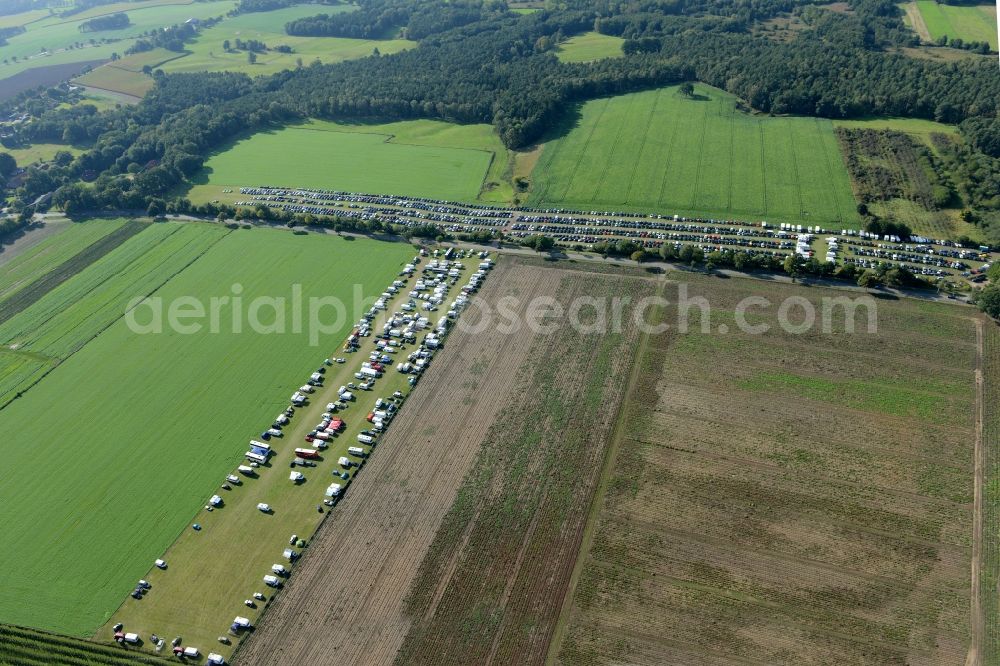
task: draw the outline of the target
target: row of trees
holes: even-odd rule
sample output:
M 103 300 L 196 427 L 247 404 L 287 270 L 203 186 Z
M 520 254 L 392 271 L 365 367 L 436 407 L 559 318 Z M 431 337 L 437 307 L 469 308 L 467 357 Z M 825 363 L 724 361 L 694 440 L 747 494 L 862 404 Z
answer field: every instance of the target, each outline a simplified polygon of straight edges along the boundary
M 301 0 L 240 0 L 233 14 L 263 12 L 271 11 L 298 4 L 301 4 Z M 313 0 L 314 4 L 331 5 L 336 5 L 343 4 L 338 0 Z

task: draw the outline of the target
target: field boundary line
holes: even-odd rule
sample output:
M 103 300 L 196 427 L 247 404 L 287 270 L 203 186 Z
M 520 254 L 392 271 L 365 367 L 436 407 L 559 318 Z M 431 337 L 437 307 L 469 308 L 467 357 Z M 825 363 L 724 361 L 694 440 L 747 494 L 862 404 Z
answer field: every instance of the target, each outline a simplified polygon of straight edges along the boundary
M 846 222 L 845 214 L 840 205 L 840 197 L 836 189 L 834 188 L 835 176 L 830 154 L 823 128 L 821 119 L 815 117 L 814 122 L 814 126 L 819 143 L 823 152 L 827 175 L 827 184 L 833 202 L 833 206 L 837 213 L 838 220 L 842 223 Z
M 864 483 L 831 477 L 817 475 L 811 477 L 833 486 L 848 488 L 877 490 L 880 494 L 919 500 L 919 503 L 939 507 L 962 506 L 966 503 L 951 500 L 946 498 L 926 495 L 917 492 L 888 487 L 870 483 Z M 729 456 L 706 450 L 689 449 L 656 442 L 652 442 L 632 437 L 633 441 L 663 449 L 699 456 L 718 461 L 727 461 L 765 470 L 780 471 L 787 471 L 787 468 L 777 464 L 754 459 L 749 457 Z M 943 467 L 951 467 L 959 471 L 969 472 L 971 468 L 955 467 L 953 463 L 900 451 L 892 450 L 892 456 L 928 463 L 934 463 Z M 688 422 L 699 420 L 687 415 L 673 414 L 672 417 Z M 699 422 L 722 425 L 732 425 L 715 419 L 704 418 Z M 821 443 L 835 443 L 837 439 L 831 438 L 829 440 L 817 439 Z M 706 444 L 692 436 L 689 441 Z
M 968 551 L 970 546 L 948 541 L 930 541 L 911 534 L 903 534 L 897 531 L 880 530 L 857 523 L 842 520 L 822 519 L 823 524 L 848 530 L 860 534 L 889 538 L 910 544 L 947 549 L 954 551 Z M 752 548 L 747 551 L 800 563 L 815 563 L 818 567 L 837 572 L 846 573 L 881 582 L 892 582 L 896 585 L 895 579 L 857 571 L 778 551 L 756 548 Z M 701 543 L 730 547 L 730 543 L 719 539 L 661 525 L 639 517 L 628 517 L 627 522 L 646 526 L 659 533 L 684 536 Z M 609 513 L 609 521 L 616 523 L 626 522 L 618 513 Z
M 123 92 L 123 91 L 106 88 L 90 84 L 79 83 L 85 88 L 99 90 L 134 99 L 138 104 L 143 98 L 129 93 Z M 120 70 L 124 72 L 129 70 Z
M 581 541 L 559 613 L 557 615 L 544 663 L 548 666 L 554 666 L 567 631 L 572 610 L 574 595 L 585 566 L 590 560 L 590 554 L 602 512 L 606 492 L 614 471 L 618 452 L 622 443 L 627 437 L 624 420 L 633 401 L 633 389 L 639 380 L 651 333 L 647 330 L 643 334 L 636 347 L 628 380 L 623 388 L 623 397 L 614 416 L 615 424 L 605 453 L 601 471 L 591 499 L 583 529 Z M 668 282 L 661 278 L 657 287 L 655 295 L 661 298 Z
M 632 172 L 630 176 L 629 183 L 623 203 L 628 204 L 631 200 L 631 193 L 634 183 L 634 179 L 640 163 L 642 163 L 642 155 L 648 144 L 649 134 L 651 123 L 655 115 L 662 91 L 658 91 L 654 96 L 653 104 L 645 124 L 645 129 L 642 142 L 642 146 L 638 152 L 638 158 L 634 161 Z
M 174 2 L 167 1 L 156 4 L 140 7 L 122 9 L 116 12 L 106 12 L 99 14 L 92 15 L 87 17 L 74 19 L 69 17 L 59 17 L 68 19 L 54 23 L 45 27 L 51 27 L 75 23 L 82 23 L 93 19 L 116 14 L 140 11 L 147 9 L 155 9 L 168 6 L 187 6 L 194 5 L 197 0 L 190 0 L 186 1 Z M 122 40 L 135 38 L 136 39 L 141 38 L 141 35 L 121 37 Z
M 458 545 L 452 553 L 447 565 L 443 569 L 441 577 L 421 621 L 425 623 L 430 621 L 437 609 L 451 580 L 460 560 L 471 537 L 472 532 L 481 514 L 481 506 L 478 506 L 463 530 Z
M 129 240 L 149 228 L 148 224 L 133 220 L 96 240 L 25 286 L 0 302 L 0 323 L 6 323 L 39 302 L 49 294 L 88 268 L 94 265 L 116 249 L 122 246 Z M 82 256 L 87 263 L 76 269 L 74 261 Z M 9 302 L 25 300 L 22 304 L 15 303 L 13 310 L 7 310 Z M 44 290 L 37 294 L 30 293 L 39 286 Z M 70 273 L 65 273 L 66 266 L 74 270 Z M 26 301 L 21 295 L 28 291 Z M 51 316 L 57 316 L 58 312 Z
M 759 132 L 760 144 L 760 162 L 761 186 L 763 213 L 764 216 L 768 215 L 767 196 L 767 189 L 766 185 L 767 181 L 766 166 L 766 145 L 763 122 L 755 118 Z
M 486 187 L 487 179 L 488 178 L 494 162 L 496 158 L 496 154 L 492 151 L 489 151 L 490 156 L 486 169 L 480 182 L 480 186 L 476 198 L 478 201 L 484 193 L 484 188 Z
M 797 162 L 797 151 L 795 139 L 795 133 L 790 122 L 788 124 L 790 130 L 787 134 L 789 138 L 792 167 L 796 175 L 795 182 L 795 188 L 798 200 L 799 208 L 798 214 L 800 217 L 805 213 L 802 192 L 801 182 L 797 176 L 800 172 Z
M 399 146 L 404 146 L 426 148 L 442 148 L 475 152 L 480 152 L 495 155 L 495 151 L 484 148 L 478 148 L 463 146 L 426 144 L 404 142 L 395 140 L 398 135 L 392 133 L 388 133 L 371 131 L 353 131 L 334 129 L 327 129 L 297 125 L 286 125 L 281 125 L 281 129 L 297 130 L 324 133 L 330 133 L 352 135 L 358 135 L 381 136 L 386 137 L 383 143 Z
M 908 2 L 904 4 L 904 13 L 910 20 L 911 26 L 918 36 L 928 43 L 933 41 L 928 28 L 921 12 L 916 2 Z
M 94 340 L 125 316 L 126 312 L 111 321 L 86 340 L 64 358 L 63 358 L 21 391 L 18 396 L 0 406 L 0 412 L 14 402 L 17 398 L 21 397 L 59 367 L 63 363 L 85 348 Z M 170 275 L 143 298 L 149 298 L 175 277 L 192 265 L 220 241 L 233 231 L 229 230 L 223 234 L 200 254 Z M 121 604 L 115 608 L 114 613 L 126 602 L 124 598 Z
M 492 666 L 507 624 L 508 615 L 506 611 L 513 590 L 519 577 L 526 553 L 538 525 L 540 512 L 536 512 L 532 518 L 531 524 L 525 532 L 512 570 L 509 575 L 497 607 L 501 613 L 501 618 L 494 632 L 490 651 L 485 662 L 485 666 Z M 538 506 L 543 506 L 547 498 L 549 486 L 545 485 L 538 500 Z
M 674 588 L 687 589 L 694 589 L 716 597 L 739 601 L 757 608 L 785 611 L 787 619 L 784 620 L 769 616 L 770 621 L 785 627 L 800 628 L 812 633 L 840 638 L 851 644 L 862 646 L 878 646 L 889 649 L 898 649 L 899 645 L 877 639 L 864 639 L 852 634 L 818 624 L 809 624 L 800 620 L 811 619 L 810 614 L 804 613 L 802 607 L 793 613 L 788 607 L 782 604 L 745 593 L 737 592 L 691 580 L 685 580 L 669 574 L 655 576 L 656 583 L 664 583 Z M 609 569 L 613 567 L 601 560 L 595 559 L 591 561 L 594 566 L 604 569 Z M 620 567 L 628 571 L 651 573 L 643 569 L 632 567 Z M 840 613 L 864 621 L 864 616 L 851 615 L 847 613 Z M 926 656 L 928 651 L 924 650 L 918 654 Z
M 984 386 L 984 341 L 983 320 L 977 317 L 975 321 L 977 342 L 975 380 L 976 385 L 974 453 L 974 470 L 973 535 L 971 565 L 971 641 L 965 666 L 979 666 L 984 658 L 982 653 L 984 620 L 981 585 L 983 529 L 983 488 L 985 480 L 985 451 L 983 438 L 985 405 Z
M 735 104 L 731 110 L 730 121 L 730 133 L 729 138 L 730 142 L 728 172 L 727 203 L 727 210 L 731 213 L 733 208 L 732 203 L 733 177 L 735 145 L 736 140 L 735 133 L 735 125 L 737 110 Z
M 774 666 L 769 662 L 762 662 L 749 660 L 731 653 L 723 653 L 711 650 L 697 644 L 658 635 L 651 634 L 626 627 L 612 624 L 602 621 L 602 617 L 598 615 L 594 619 L 594 623 L 600 629 L 616 635 L 624 635 L 658 645 L 666 645 L 677 646 L 687 650 L 713 656 L 735 664 L 740 664 L 744 666 Z
M 703 162 L 705 137 L 707 133 L 708 115 L 707 109 L 701 116 L 701 134 L 697 151 L 698 159 L 696 164 L 695 175 L 689 207 L 690 209 L 695 210 L 700 208 L 697 204 L 699 197 L 700 180 Z
M 588 152 L 588 148 L 593 136 L 601 122 L 609 104 L 611 98 L 603 98 L 603 105 L 598 116 L 594 120 L 580 153 L 581 157 Z M 573 171 L 561 196 L 557 201 L 566 201 L 578 171 L 581 160 L 577 159 L 574 165 Z
M 609 153 L 603 167 L 600 178 L 590 199 L 590 203 L 595 203 L 601 188 L 604 184 L 610 167 L 614 161 L 614 156 L 621 142 L 622 135 L 626 122 L 621 122 L 618 127 Z M 628 118 L 635 103 L 638 93 L 630 96 L 630 98 L 624 112 L 625 119 Z M 624 201 L 619 203 L 625 203 Z
M 663 205 L 663 197 L 667 179 L 670 173 L 675 151 L 673 149 L 679 123 L 677 118 L 673 117 L 671 124 L 670 138 L 666 150 L 667 157 L 664 163 L 663 173 L 657 198 L 654 205 L 658 207 Z
M 152 68 L 159 67 L 167 63 L 178 60 L 193 54 L 195 52 L 185 50 L 184 52 L 174 55 L 149 66 Z M 143 74 L 142 69 L 135 70 L 115 64 L 121 60 L 118 61 L 110 61 L 105 65 L 108 67 L 135 74 Z
M 928 463 L 932 463 L 968 472 L 972 472 L 972 465 L 965 467 L 959 467 L 952 461 L 922 455 L 899 449 L 892 449 L 892 455 Z M 636 442 L 653 446 L 695 454 L 717 456 L 725 459 L 738 460 L 752 460 L 748 458 L 734 458 L 708 452 L 634 438 Z M 687 422 L 707 423 L 728 426 L 733 424 L 719 419 L 707 418 L 697 418 L 687 414 L 672 414 L 671 418 Z M 912 492 L 889 488 L 885 491 L 898 495 L 918 497 L 926 500 L 951 504 L 961 504 L 942 498 Z M 817 438 L 817 443 L 824 444 L 834 444 L 841 440 L 832 436 L 828 438 Z M 786 469 L 778 465 L 772 466 L 762 461 L 755 461 L 754 464 L 768 469 Z M 839 483 L 845 483 L 857 487 L 866 488 L 870 485 L 838 479 L 833 479 Z M 689 440 L 704 444 L 705 442 L 693 438 Z M 760 434 L 759 430 L 752 430 L 753 434 Z

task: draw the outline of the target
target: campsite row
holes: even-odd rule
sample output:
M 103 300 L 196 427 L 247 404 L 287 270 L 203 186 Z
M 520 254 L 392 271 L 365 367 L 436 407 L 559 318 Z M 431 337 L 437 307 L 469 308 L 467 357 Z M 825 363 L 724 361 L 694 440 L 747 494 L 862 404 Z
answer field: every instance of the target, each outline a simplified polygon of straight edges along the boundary
M 250 441 L 244 463 L 226 477 L 221 489 L 234 494 L 243 485 L 260 481 L 275 487 L 287 481 L 268 480 L 276 471 L 272 462 L 291 453 L 289 483 L 300 486 L 311 476 L 330 473 L 335 479 L 319 484 L 325 489 L 316 510 L 326 514 L 345 494 L 352 479 L 365 463 L 406 398 L 405 391 L 415 386 L 441 346 L 452 324 L 484 281 L 492 263 L 486 252 L 479 253 L 479 266 L 453 297 L 449 296 L 466 270 L 469 251 L 446 250 L 416 255 L 359 320 L 343 344 L 344 355 L 368 351 L 367 357 L 351 364 L 346 357 L 327 357 L 289 397 L 289 404 Z M 281 589 L 306 545 L 306 540 L 293 533 L 277 562 L 259 574 L 271 597 Z M 253 611 L 235 616 L 226 634 L 218 636 L 219 643 L 229 646 L 253 629 L 251 618 L 271 600 L 261 590 L 249 590 L 242 604 Z M 296 491 L 290 496 L 284 491 L 243 502 L 251 512 L 268 514 L 273 520 L 290 513 L 283 503 L 289 497 L 308 497 Z M 123 645 L 146 646 L 140 635 L 118 623 L 114 627 L 114 639 Z M 178 635 L 170 642 L 174 655 L 181 659 L 200 660 L 200 648 L 184 644 Z M 208 515 L 225 506 L 224 493 L 212 495 L 203 509 Z M 359 392 L 374 390 L 385 380 L 387 397 L 362 399 Z M 365 405 L 351 429 L 342 414 L 357 407 L 358 403 Z M 157 653 L 165 650 L 166 640 L 150 633 L 149 646 Z M 143 579 L 131 596 L 139 602 L 152 586 Z M 319 397 L 334 395 L 332 378 L 347 380 L 351 374 L 356 381 L 344 381 L 331 401 Z M 295 425 L 322 411 L 317 423 L 309 429 Z M 206 657 L 209 664 L 226 664 L 224 656 L 213 652 Z M 253 521 L 249 514 L 237 512 L 229 520 Z M 154 567 L 166 573 L 167 561 L 158 558 Z M 394 367 L 402 381 L 384 377 Z M 293 432 L 305 442 L 285 443 Z M 193 531 L 200 532 L 203 525 L 194 522 Z M 347 435 L 349 442 L 337 444 Z
M 810 234 L 813 240 L 834 238 L 840 243 L 836 252 L 823 254 L 827 259 L 869 267 L 879 263 L 903 267 L 926 276 L 943 277 L 956 273 L 968 278 L 981 273 L 992 257 L 986 247 L 964 248 L 952 241 L 914 236 L 907 242 L 897 236 L 883 236 L 852 229 L 832 229 L 783 223 L 777 224 L 612 211 L 566 211 L 561 209 L 507 208 L 415 198 L 306 189 L 250 187 L 239 190 L 250 199 L 236 203 L 243 206 L 267 205 L 293 212 L 338 216 L 365 221 L 375 220 L 410 227 L 431 225 L 449 233 L 502 232 L 509 237 L 522 239 L 537 234 L 549 235 L 563 246 L 581 245 L 588 249 L 597 243 L 626 239 L 654 252 L 665 243 L 694 245 L 706 253 L 725 249 L 783 257 L 799 250 L 801 235 Z M 807 254 L 813 256 L 824 249 L 814 245 Z

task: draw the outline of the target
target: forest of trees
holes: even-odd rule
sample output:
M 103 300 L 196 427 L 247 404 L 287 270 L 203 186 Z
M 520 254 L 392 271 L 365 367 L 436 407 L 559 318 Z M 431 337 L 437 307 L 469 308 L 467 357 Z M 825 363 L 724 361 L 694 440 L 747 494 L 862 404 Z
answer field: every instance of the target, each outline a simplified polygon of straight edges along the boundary
M 240 0 L 235 10 L 235 14 L 243 13 L 266 12 L 298 4 L 301 4 L 301 0 Z M 313 0 L 314 4 L 331 5 L 337 5 L 342 4 L 340 0 Z
M 904 27 L 897 7 L 888 0 L 850 0 L 852 13 L 835 12 L 802 0 L 638 0 L 627 5 L 609 0 L 568 0 L 564 9 L 523 15 L 510 12 L 498 1 L 364 0 L 356 11 L 306 18 L 288 24 L 289 32 L 373 38 L 397 31 L 419 42 L 415 49 L 325 65 L 319 63 L 253 79 L 238 73 L 154 74 L 155 87 L 138 105 L 98 113 L 90 106 L 43 110 L 20 130 L 26 140 L 86 143 L 93 147 L 69 163 L 27 173 L 19 195 L 24 203 L 57 188 L 56 202 L 77 209 L 144 209 L 201 169 L 205 155 L 243 131 L 307 117 L 429 118 L 466 123 L 492 123 L 506 147 L 532 145 L 565 121 L 578 101 L 698 79 L 733 93 L 759 111 L 839 118 L 884 115 L 926 118 L 961 124 L 972 146 L 969 195 L 985 191 L 994 182 L 978 157 L 997 152 L 1000 82 L 994 61 L 973 56 L 952 63 L 910 58 L 897 49 L 914 43 L 915 35 Z M 592 30 L 625 37 L 625 56 L 588 63 L 562 63 L 552 50 L 567 37 Z M 752 32 L 753 23 L 787 12 L 795 13 L 806 27 L 784 43 Z M 130 51 L 164 47 L 179 51 L 197 30 L 186 24 L 146 34 Z M 241 0 L 241 11 L 254 11 L 278 0 Z M 24 110 L 31 103 L 22 97 L 14 105 Z
M 120 12 L 98 17 L 82 22 L 79 26 L 79 31 L 85 32 L 124 29 L 131 25 L 130 19 L 126 13 Z

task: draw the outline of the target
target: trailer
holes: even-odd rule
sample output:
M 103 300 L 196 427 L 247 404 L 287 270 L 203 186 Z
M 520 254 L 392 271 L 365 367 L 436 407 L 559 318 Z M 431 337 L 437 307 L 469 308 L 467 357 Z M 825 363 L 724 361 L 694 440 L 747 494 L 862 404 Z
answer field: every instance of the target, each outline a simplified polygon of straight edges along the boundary
M 373 438 L 369 435 L 361 434 L 357 434 L 357 440 L 364 444 L 370 444 L 373 442 Z
M 321 456 L 318 451 L 314 449 L 302 448 L 295 448 L 294 451 L 296 455 L 301 458 L 308 459 L 317 459 Z
M 260 454 L 256 453 L 252 451 L 245 452 L 245 457 L 249 460 L 256 463 L 260 464 L 264 464 L 267 462 L 267 458 Z
M 358 457 L 364 457 L 367 455 L 364 450 L 360 447 L 348 447 L 347 452 L 351 455 Z
M 237 469 L 241 473 L 247 476 L 252 476 L 255 474 L 254 469 L 248 466 L 244 465 L 240 465 Z

